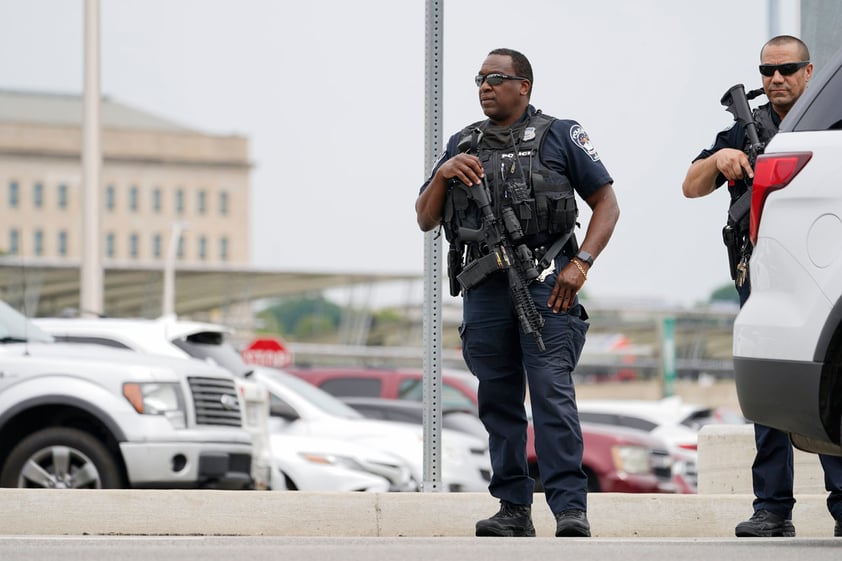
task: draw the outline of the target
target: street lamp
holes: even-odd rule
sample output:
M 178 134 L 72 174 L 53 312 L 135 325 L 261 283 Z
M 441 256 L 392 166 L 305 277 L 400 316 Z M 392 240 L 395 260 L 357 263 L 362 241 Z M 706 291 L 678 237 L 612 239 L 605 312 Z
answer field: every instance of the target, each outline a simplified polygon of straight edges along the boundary
M 165 261 L 163 290 L 162 301 L 162 316 L 175 316 L 175 266 L 178 249 L 183 232 L 187 227 L 187 223 L 183 221 L 177 221 L 172 223 L 171 227 L 170 238 Z

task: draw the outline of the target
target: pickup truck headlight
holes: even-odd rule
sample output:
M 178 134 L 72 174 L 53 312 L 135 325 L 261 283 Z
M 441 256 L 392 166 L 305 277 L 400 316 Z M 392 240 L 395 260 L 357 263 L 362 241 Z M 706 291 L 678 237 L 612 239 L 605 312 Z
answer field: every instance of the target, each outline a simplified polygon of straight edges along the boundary
M 630 445 L 620 445 L 612 447 L 612 455 L 616 471 L 630 474 L 643 475 L 648 474 L 652 472 L 652 467 L 650 461 L 650 450 L 645 447 Z
M 143 414 L 165 416 L 171 423 L 175 429 L 186 428 L 186 417 L 183 397 L 178 383 L 124 383 L 123 388 L 123 395 L 138 413 Z

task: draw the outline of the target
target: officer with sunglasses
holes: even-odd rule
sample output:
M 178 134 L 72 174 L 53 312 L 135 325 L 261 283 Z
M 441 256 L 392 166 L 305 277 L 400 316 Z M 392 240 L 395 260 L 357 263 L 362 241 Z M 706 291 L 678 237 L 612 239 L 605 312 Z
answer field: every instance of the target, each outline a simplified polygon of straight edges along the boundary
M 737 537 L 758 537 L 795 536 L 795 529 L 791 520 L 792 511 L 795 500 L 793 496 L 793 450 L 787 433 L 755 423 L 756 454 L 752 467 L 752 476 L 755 499 L 753 503 L 754 513 L 749 519 L 738 524 L 735 531 Z M 761 49 L 759 70 L 762 78 L 763 90 L 769 101 L 752 111 L 759 138 L 764 146 L 776 133 L 782 120 L 805 90 L 813 72 L 808 47 L 800 40 L 787 34 L 771 38 Z M 748 190 L 753 171 L 746 154 L 747 144 L 745 127 L 736 121 L 732 127 L 719 133 L 711 147 L 702 151 L 692 163 L 683 184 L 684 196 L 692 198 L 708 195 L 728 180 L 732 206 Z M 830 492 L 826 505 L 836 521 L 834 535 L 842 537 L 842 458 L 820 455 L 820 461 L 824 469 L 826 489 Z M 750 277 L 737 274 L 734 279 L 742 307 L 750 295 Z M 750 243 L 747 238 L 748 232 L 737 232 L 740 244 L 750 252 Z
M 574 120 L 549 118 L 529 103 L 534 79 L 531 66 L 525 55 L 510 49 L 496 49 L 489 53 L 475 79 L 481 108 L 486 118 L 451 136 L 416 201 L 417 221 L 423 232 L 442 226 L 465 245 L 465 268 L 489 252 L 477 238 L 459 240 L 460 228 L 468 223 L 450 223 L 463 212 L 475 231 L 484 218 L 471 215 L 469 205 L 460 205 L 455 193 L 487 187 L 496 219 L 485 221 L 503 223 L 501 215 L 516 216 L 524 234 L 520 243 L 537 253 L 556 246 L 559 250 L 539 276 L 527 284 L 528 294 L 542 318 L 543 351 L 532 335 L 524 331 L 516 314 L 508 278 L 503 271 L 493 272 L 468 288 L 462 285 L 463 322 L 460 328 L 465 363 L 479 381 L 479 415 L 489 435 L 489 448 L 493 471 L 488 491 L 501 502 L 499 512 L 475 524 L 477 536 L 535 536 L 531 511 L 536 481 L 530 477 L 526 454 L 528 418 L 524 402 L 528 386 L 540 475 L 547 502 L 556 519 L 556 537 L 590 537 L 590 528 L 586 514 L 587 477 L 582 468 L 583 443 L 572 377 L 585 340 L 587 315 L 577 297 L 593 265 L 610 238 L 619 215 L 612 180 L 582 126 Z M 576 225 L 576 194 L 593 209 L 581 247 L 569 235 Z

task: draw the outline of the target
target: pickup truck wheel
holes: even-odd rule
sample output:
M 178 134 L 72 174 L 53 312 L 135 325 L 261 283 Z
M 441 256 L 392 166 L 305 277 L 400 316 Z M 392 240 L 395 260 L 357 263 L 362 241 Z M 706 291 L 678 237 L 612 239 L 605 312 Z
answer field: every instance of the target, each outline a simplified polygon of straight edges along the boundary
M 103 444 L 94 437 L 78 429 L 66 428 L 48 428 L 29 435 L 15 446 L 5 462 L 0 477 L 0 487 L 34 488 L 80 489 L 119 488 L 123 487 L 119 469 L 113 456 Z

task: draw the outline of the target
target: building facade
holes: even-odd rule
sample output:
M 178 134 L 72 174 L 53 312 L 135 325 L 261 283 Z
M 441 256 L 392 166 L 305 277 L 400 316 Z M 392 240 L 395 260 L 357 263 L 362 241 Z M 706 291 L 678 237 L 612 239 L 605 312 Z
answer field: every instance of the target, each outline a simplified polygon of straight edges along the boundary
M 176 253 L 178 266 L 244 266 L 250 263 L 249 228 L 250 170 L 248 139 L 238 136 L 222 136 L 203 133 L 104 98 L 101 110 L 102 175 L 100 185 L 100 211 L 102 262 L 105 267 L 117 265 L 154 267 L 165 262 L 171 237 L 181 231 Z M 28 260 L 77 263 L 81 259 L 83 218 L 81 151 L 82 97 L 34 92 L 0 91 L 0 253 Z

